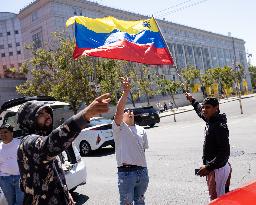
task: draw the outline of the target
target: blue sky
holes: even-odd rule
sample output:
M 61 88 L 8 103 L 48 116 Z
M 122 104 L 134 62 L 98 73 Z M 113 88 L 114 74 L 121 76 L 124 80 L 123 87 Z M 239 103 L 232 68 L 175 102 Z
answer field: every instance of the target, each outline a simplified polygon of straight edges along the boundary
M 112 7 L 135 12 L 138 13 L 151 16 L 153 14 L 155 17 L 164 18 L 175 23 L 181 24 L 217 33 L 227 35 L 229 31 L 235 37 L 244 39 L 246 42 L 245 46 L 247 52 L 253 55 L 251 63 L 256 66 L 256 29 L 255 25 L 256 15 L 256 1 L 250 0 L 245 1 L 243 0 L 156 0 L 158 1 L 149 0 L 97 0 L 98 3 Z M 20 9 L 29 4 L 33 0 L 7 0 L 0 8 L 0 12 L 4 11 L 18 13 Z M 2 3 L 5 0 L 1 0 Z

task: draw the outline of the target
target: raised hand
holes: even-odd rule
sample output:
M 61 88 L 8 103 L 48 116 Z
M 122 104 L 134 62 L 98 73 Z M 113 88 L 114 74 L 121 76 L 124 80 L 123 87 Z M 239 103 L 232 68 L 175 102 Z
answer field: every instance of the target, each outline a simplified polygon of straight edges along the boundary
M 131 86 L 130 79 L 127 77 L 120 77 L 122 85 L 123 90 L 125 93 L 129 93 L 131 88 Z
M 84 109 L 83 114 L 84 119 L 89 121 L 91 117 L 93 117 L 100 114 L 107 113 L 109 110 L 109 103 L 111 99 L 110 100 L 110 96 L 109 92 L 98 97 L 88 106 Z
M 187 93 L 184 93 L 188 101 L 192 102 L 193 98 L 191 94 L 186 92 Z

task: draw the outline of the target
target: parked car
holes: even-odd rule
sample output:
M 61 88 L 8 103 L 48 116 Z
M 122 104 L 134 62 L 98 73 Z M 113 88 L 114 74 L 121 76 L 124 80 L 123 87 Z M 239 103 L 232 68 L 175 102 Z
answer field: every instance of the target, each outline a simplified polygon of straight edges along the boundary
M 113 120 L 101 117 L 94 117 L 90 119 L 90 123 L 92 127 L 93 126 L 103 124 L 111 124 Z
M 146 106 L 148 107 L 131 108 L 128 109 L 131 110 L 132 110 L 134 114 L 135 125 L 136 124 L 137 124 L 141 126 L 147 126 L 154 127 L 156 123 L 159 123 L 160 121 L 160 119 L 158 111 L 152 106 Z
M 80 155 L 78 150 L 74 144 L 73 142 L 72 144 L 72 148 L 75 155 L 75 161 L 70 157 L 68 157 L 68 152 L 67 150 L 63 152 L 62 153 L 63 158 L 62 159 L 62 167 L 64 171 L 67 184 L 68 188 L 70 192 L 73 192 L 78 186 L 86 184 L 87 174 L 85 163 L 86 162 L 82 161 L 81 155 Z
M 253 181 L 248 184 L 244 185 L 229 192 L 210 202 L 209 205 L 255 205 L 256 203 L 256 191 L 255 193 L 256 187 L 256 181 Z
M 75 140 L 74 143 L 80 152 L 82 156 L 88 155 L 92 150 L 96 150 L 110 145 L 114 148 L 114 142 L 112 129 L 112 121 L 110 120 L 105 120 L 101 119 L 101 121 L 92 119 L 91 121 L 90 119 L 90 127 L 83 129 Z M 104 124 L 100 123 L 103 121 L 107 122 L 111 122 L 111 123 Z
M 49 105 L 53 110 L 53 121 L 54 127 L 58 126 L 71 116 L 74 115 L 73 114 L 68 103 L 57 101 L 51 97 L 39 96 L 41 97 L 26 97 L 14 99 L 9 101 L 5 103 L 1 106 L 0 115 L 0 126 L 4 123 L 11 124 L 14 128 L 14 137 L 21 138 L 21 131 L 18 126 L 16 122 L 16 115 L 19 108 L 25 102 L 33 100 L 42 101 L 47 105 Z M 73 144 L 71 148 L 63 152 L 61 156 L 62 162 L 62 166 L 65 172 L 65 174 L 67 185 L 70 191 L 73 191 L 77 187 L 86 183 L 87 175 L 85 163 L 82 160 L 78 150 Z

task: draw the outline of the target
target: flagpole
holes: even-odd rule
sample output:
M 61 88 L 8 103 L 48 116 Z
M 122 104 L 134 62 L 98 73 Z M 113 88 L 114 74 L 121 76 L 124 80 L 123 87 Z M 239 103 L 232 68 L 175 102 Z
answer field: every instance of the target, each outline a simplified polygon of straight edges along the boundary
M 172 58 L 174 63 L 174 65 L 173 65 L 176 71 L 176 72 L 180 79 L 183 89 L 183 93 L 185 93 L 186 92 L 184 82 L 181 76 L 178 71 L 175 60 L 172 56 L 168 45 L 166 42 L 166 41 L 163 35 L 162 34 L 161 30 L 157 22 L 153 16 L 152 14 L 152 17 L 155 22 L 160 33 L 160 35 L 168 51 L 170 58 Z M 174 122 L 176 122 L 176 116 L 175 116 L 176 114 L 174 108 L 173 110 Z M 177 108 L 178 110 L 178 107 Z
M 183 93 L 186 93 L 187 92 L 185 86 L 185 82 L 179 72 L 175 61 L 177 61 L 172 57 L 168 44 L 167 45 L 166 41 L 163 35 L 162 34 L 161 30 L 158 24 L 153 15 L 152 16 L 152 17 L 156 24 L 159 31 L 161 37 L 168 51 L 170 56 L 173 60 L 174 61 L 174 65 L 173 65 L 180 80 L 183 87 Z

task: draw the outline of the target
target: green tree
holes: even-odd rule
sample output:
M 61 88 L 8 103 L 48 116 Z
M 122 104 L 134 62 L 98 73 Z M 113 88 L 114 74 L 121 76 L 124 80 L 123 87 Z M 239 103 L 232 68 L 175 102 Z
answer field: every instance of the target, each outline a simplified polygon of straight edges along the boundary
M 134 107 L 135 107 L 135 103 L 139 98 L 140 100 L 141 93 L 139 87 L 138 80 L 139 82 L 139 72 L 138 67 L 137 69 L 138 64 L 130 62 L 128 62 L 126 67 L 125 68 L 125 73 L 127 73 L 129 78 L 131 79 L 131 83 L 132 87 L 130 93 L 130 101 L 132 102 L 133 106 Z
M 139 65 L 138 72 L 138 76 L 137 74 L 135 80 L 134 78 L 135 85 L 141 93 L 141 94 L 145 94 L 147 101 L 148 105 L 150 105 L 150 104 L 149 100 L 151 96 L 153 96 L 157 93 L 156 86 L 156 74 L 154 70 L 145 65 Z
M 181 75 L 182 77 L 185 81 L 185 86 L 186 88 L 184 89 L 188 90 L 192 89 L 194 85 L 195 81 L 195 79 L 199 78 L 200 76 L 200 71 L 197 69 L 193 67 L 189 67 L 181 70 Z
M 240 84 L 245 77 L 244 69 L 242 65 L 239 64 L 234 71 L 234 75 L 235 81 L 236 79 L 239 83 Z
M 119 82 L 120 77 L 124 76 L 124 69 L 123 69 L 126 65 L 124 61 L 112 60 L 104 59 L 100 59 L 96 67 L 96 80 L 95 78 L 96 84 L 98 84 L 99 85 L 101 94 L 107 92 L 112 94 L 111 98 L 113 103 L 116 104 L 118 100 L 120 95 L 120 91 L 121 83 Z
M 17 91 L 21 94 L 29 96 L 38 95 L 46 95 L 54 97 L 59 100 L 69 102 L 75 114 L 82 103 L 89 103 L 95 98 L 95 88 L 90 85 L 90 79 L 93 74 L 92 60 L 86 57 L 82 57 L 76 60 L 73 60 L 72 56 L 74 48 L 74 41 L 59 33 L 55 33 L 54 38 L 58 46 L 53 50 L 49 48 L 42 48 L 35 50 L 30 46 L 26 48 L 31 51 L 32 57 L 23 64 L 24 70 L 31 70 L 30 76 L 32 77 L 23 84 L 17 86 Z
M 215 68 L 211 68 L 206 71 L 205 74 L 201 75 L 201 83 L 206 87 L 207 87 L 211 86 L 214 82 L 217 83 L 224 94 L 227 95 L 227 93 L 225 93 L 225 88 L 229 88 L 233 86 L 234 82 L 234 73 L 233 69 L 227 66 L 226 66 L 222 68 L 219 67 Z
M 249 69 L 250 74 L 251 78 L 251 82 L 253 87 L 255 88 L 256 86 L 256 66 L 250 66 Z
M 182 85 L 181 82 L 175 81 L 164 79 L 158 79 L 157 83 L 158 85 L 158 91 L 161 93 L 165 93 L 170 95 L 175 106 L 176 108 L 177 106 L 177 105 L 175 101 L 174 96 L 181 87 L 182 89 Z
M 204 97 L 208 96 L 206 94 L 206 89 L 207 87 L 211 87 L 211 86 L 214 82 L 214 80 L 212 74 L 211 69 L 208 69 L 204 74 L 200 74 L 200 82 L 202 87 L 203 85 L 203 89 L 202 89 Z
M 227 66 L 223 67 L 220 71 L 220 82 L 219 82 L 221 86 L 221 88 L 224 88 L 223 91 L 227 97 L 227 93 L 225 93 L 225 89 L 227 89 L 233 86 L 234 82 L 235 82 L 234 77 L 235 73 L 233 69 Z

